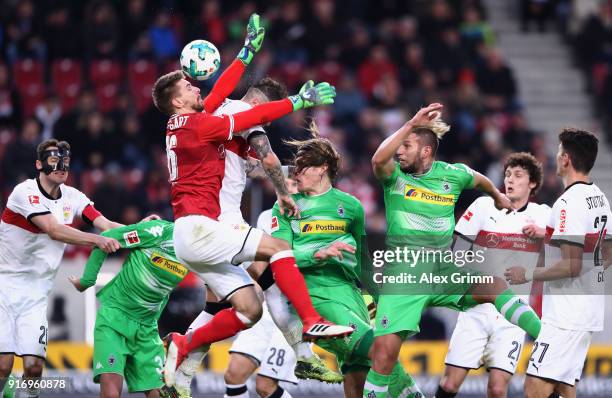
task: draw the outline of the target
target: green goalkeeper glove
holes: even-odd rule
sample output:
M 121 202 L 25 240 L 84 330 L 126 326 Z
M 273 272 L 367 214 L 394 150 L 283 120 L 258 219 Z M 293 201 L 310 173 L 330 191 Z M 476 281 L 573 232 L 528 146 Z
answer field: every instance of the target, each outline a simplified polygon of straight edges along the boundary
M 306 109 L 314 106 L 323 105 L 328 105 L 333 104 L 336 94 L 335 87 L 326 82 L 322 82 L 315 85 L 311 79 L 302 86 L 298 94 L 289 97 L 293 105 L 293 110 L 294 112 L 301 109 Z
M 259 14 L 254 13 L 250 16 L 247 28 L 247 33 L 243 47 L 237 56 L 243 63 L 245 65 L 249 65 L 255 55 L 261 48 L 265 34 L 265 28 L 261 24 Z

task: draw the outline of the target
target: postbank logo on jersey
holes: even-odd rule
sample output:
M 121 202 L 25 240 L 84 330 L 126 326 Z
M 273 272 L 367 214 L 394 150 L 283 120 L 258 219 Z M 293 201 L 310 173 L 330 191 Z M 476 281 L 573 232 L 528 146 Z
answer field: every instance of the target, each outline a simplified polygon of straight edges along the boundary
M 439 194 L 417 187 L 409 185 L 406 185 L 404 192 L 404 198 L 408 200 L 431 204 L 443 206 L 453 206 L 455 201 L 455 195 L 451 194 Z
M 315 221 L 300 221 L 300 230 L 302 234 L 344 234 L 348 232 L 349 226 L 347 221 L 337 220 L 317 220 Z
M 180 278 L 187 276 L 188 270 L 184 266 L 177 262 L 168 259 L 164 257 L 160 254 L 155 252 L 151 255 L 150 260 L 151 264 Z

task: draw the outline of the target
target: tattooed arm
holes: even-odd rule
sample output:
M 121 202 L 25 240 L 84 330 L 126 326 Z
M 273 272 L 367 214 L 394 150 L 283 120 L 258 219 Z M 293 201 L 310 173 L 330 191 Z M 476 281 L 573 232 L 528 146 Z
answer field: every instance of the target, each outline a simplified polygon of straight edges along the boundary
M 246 161 L 247 162 L 246 167 L 246 173 L 247 177 L 252 178 L 263 178 L 267 177 L 267 175 L 260 160 L 249 156 Z
M 280 161 L 276 155 L 272 150 L 268 137 L 264 134 L 252 134 L 248 139 L 248 143 L 257 154 L 262 168 L 272 183 L 277 194 L 280 210 L 282 214 L 287 211 L 289 216 L 295 215 L 299 215 L 299 211 L 296 205 L 288 191 L 284 175 Z M 251 165 L 250 160 L 247 169 L 247 175 L 252 176 L 248 172 Z M 251 168 L 251 173 L 256 171 L 256 168 Z

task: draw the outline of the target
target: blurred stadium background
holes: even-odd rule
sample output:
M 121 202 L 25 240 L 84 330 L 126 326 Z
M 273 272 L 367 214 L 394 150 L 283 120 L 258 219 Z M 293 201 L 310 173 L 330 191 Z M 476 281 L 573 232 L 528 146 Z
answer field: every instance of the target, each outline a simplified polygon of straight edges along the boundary
M 598 133 L 602 144 L 593 177 L 606 194 L 612 195 L 612 159 L 607 143 L 612 136 L 612 2 L 595 0 L 313 0 L 309 1 L 153 0 L 1 0 L 0 9 L 0 208 L 16 183 L 34 176 L 35 145 L 50 136 L 70 141 L 73 153 L 69 183 L 86 193 L 107 218 L 129 224 L 152 212 L 172 220 L 163 135 L 166 119 L 151 105 L 151 86 L 158 75 L 177 68 L 178 53 L 184 44 L 199 37 L 214 42 L 222 53 L 222 68 L 227 66 L 240 48 L 248 15 L 257 10 L 268 22 L 264 47 L 233 96 L 238 99 L 249 83 L 268 75 L 285 82 L 291 91 L 308 79 L 329 81 L 339 89 L 336 105 L 308 113 L 296 113 L 270 126 L 268 134 L 281 160 L 292 157 L 280 140 L 304 136 L 307 117 L 316 120 L 323 135 L 335 142 L 343 154 L 343 168 L 336 186 L 360 198 L 366 211 L 368 232 L 375 236 L 385 233 L 385 219 L 381 191 L 373 179 L 369 160 L 377 145 L 422 105 L 435 101 L 446 104 L 444 116 L 453 126 L 439 149 L 442 160 L 467 163 L 501 186 L 503 157 L 511 151 L 531 151 L 545 166 L 545 183 L 536 200 L 551 205 L 562 189 L 553 169 L 557 132 L 561 126 L 575 125 Z M 80 296 L 65 279 L 68 274 L 79 275 L 89 250 L 69 246 L 50 301 L 47 375 L 56 372 L 73 378 L 73 389 L 55 396 L 94 396 L 97 390 L 91 381 L 91 334 L 95 310 L 94 291 Z M 407 369 L 417 375 L 427 393 L 432 393 L 443 368 L 443 360 L 456 315 L 447 310 L 432 310 L 423 319 L 421 335 L 406 343 L 401 358 Z M 603 398 L 612 396 L 612 303 L 609 304 L 606 331 L 595 337 L 578 395 Z M 190 277 L 175 291 L 160 322 L 160 333 L 184 329 L 203 306 L 203 290 L 199 279 Z M 219 374 L 227 363 L 226 344 L 214 348 L 205 364 L 211 371 L 199 374 L 194 396 L 221 396 L 224 388 Z M 275 196 L 267 182 L 252 182 L 244 198 L 245 218 L 254 222 L 260 211 L 272 206 Z M 300 384 L 294 396 L 341 396 L 340 388 L 312 382 Z M 486 382 L 481 370 L 463 386 L 461 396 L 485 396 Z M 115 257 L 103 270 L 102 283 L 116 272 L 121 260 Z M 522 396 L 522 375 L 514 378 L 510 396 Z M 473 192 L 462 195 L 458 212 L 465 208 L 477 195 Z M 521 367 L 524 371 L 529 347 L 525 348 Z

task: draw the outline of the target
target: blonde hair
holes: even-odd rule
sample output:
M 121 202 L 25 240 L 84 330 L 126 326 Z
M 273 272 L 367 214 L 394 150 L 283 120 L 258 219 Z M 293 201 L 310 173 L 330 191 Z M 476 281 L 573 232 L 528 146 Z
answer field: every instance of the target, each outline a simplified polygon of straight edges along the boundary
M 417 128 L 421 128 L 423 129 L 430 130 L 440 141 L 446 133 L 450 130 L 450 125 L 443 121 L 441 117 L 441 112 L 437 111 L 432 111 L 429 115 L 435 114 L 433 119 L 428 123 L 424 125 L 417 126 Z

